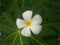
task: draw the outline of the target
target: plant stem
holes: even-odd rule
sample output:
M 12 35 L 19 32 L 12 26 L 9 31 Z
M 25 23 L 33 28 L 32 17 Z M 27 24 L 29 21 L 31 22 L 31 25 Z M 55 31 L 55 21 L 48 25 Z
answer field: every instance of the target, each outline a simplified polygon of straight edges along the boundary
M 41 41 L 38 40 L 33 37 L 29 37 L 32 39 L 39 43 L 39 44 L 44 45 Z

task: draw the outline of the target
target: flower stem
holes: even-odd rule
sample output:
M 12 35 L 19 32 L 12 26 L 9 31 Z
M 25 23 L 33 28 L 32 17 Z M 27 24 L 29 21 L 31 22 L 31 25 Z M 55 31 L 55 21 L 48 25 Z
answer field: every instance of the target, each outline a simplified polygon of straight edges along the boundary
M 21 35 L 21 31 L 19 29 L 18 34 L 19 32 L 19 37 L 21 45 L 23 45 L 23 43 Z
M 12 45 L 14 45 L 15 41 L 17 37 L 18 33 L 17 33 L 12 43 Z

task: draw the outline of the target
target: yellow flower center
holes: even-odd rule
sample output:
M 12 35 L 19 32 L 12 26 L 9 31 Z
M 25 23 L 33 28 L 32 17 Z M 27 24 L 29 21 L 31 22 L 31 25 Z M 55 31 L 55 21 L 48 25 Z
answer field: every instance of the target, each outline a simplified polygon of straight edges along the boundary
M 26 26 L 29 27 L 32 25 L 32 21 L 28 20 L 26 22 Z

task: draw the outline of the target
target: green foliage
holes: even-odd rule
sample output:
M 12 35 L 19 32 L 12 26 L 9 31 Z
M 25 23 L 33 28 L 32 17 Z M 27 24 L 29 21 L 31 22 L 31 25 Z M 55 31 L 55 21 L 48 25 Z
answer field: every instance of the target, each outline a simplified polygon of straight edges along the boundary
M 0 38 L 0 45 L 60 45 L 60 0 L 0 0 L 0 31 L 1 33 Z M 43 28 L 40 34 L 38 35 L 36 35 L 32 34 L 32 36 L 27 38 L 28 37 L 24 37 L 20 34 L 20 30 L 18 30 L 18 28 L 16 26 L 16 19 L 18 18 L 22 18 L 22 13 L 27 10 L 32 10 L 33 11 L 33 15 L 38 14 L 40 14 L 42 16 L 43 22 L 41 25 L 43 26 Z

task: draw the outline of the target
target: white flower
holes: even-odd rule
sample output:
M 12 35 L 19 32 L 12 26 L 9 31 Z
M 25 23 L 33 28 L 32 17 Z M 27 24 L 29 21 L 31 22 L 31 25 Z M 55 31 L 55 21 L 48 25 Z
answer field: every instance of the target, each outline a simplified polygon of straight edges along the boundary
M 29 10 L 29 11 L 24 12 L 22 15 L 24 20 L 18 18 L 16 21 L 16 24 L 18 28 L 19 29 L 23 28 L 21 32 L 21 34 L 26 37 L 32 36 L 31 35 L 31 31 L 35 34 L 39 34 L 42 28 L 42 26 L 40 24 L 42 23 L 42 19 L 40 15 L 38 14 L 36 14 L 32 19 L 32 11 Z

